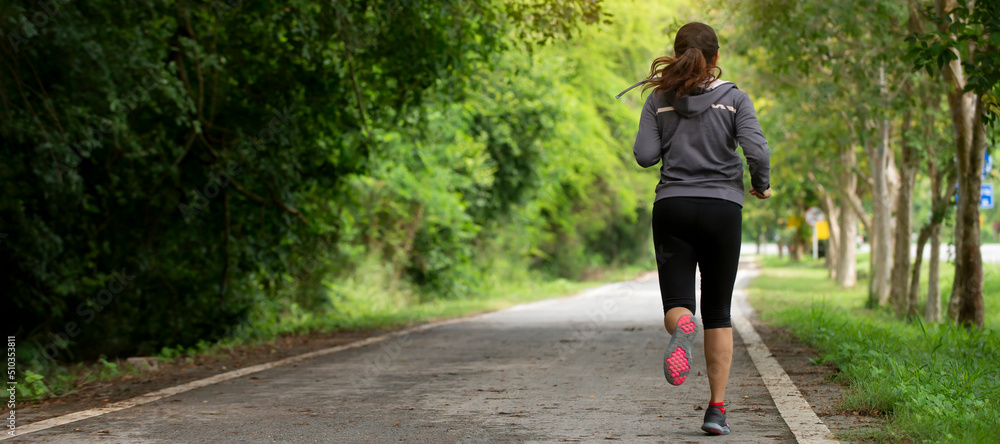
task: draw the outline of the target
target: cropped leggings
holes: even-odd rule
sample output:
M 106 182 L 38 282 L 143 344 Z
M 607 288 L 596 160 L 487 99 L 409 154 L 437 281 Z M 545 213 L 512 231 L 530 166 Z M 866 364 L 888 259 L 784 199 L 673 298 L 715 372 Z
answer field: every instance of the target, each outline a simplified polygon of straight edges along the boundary
M 653 205 L 652 224 L 655 256 L 657 261 L 658 275 L 664 313 L 675 307 L 684 307 L 694 313 L 696 308 L 695 274 L 697 265 L 701 273 L 701 317 L 705 329 L 724 328 L 731 327 L 730 314 L 732 295 L 739 262 L 741 239 L 741 205 L 723 199 L 687 197 L 671 197 L 657 200 Z

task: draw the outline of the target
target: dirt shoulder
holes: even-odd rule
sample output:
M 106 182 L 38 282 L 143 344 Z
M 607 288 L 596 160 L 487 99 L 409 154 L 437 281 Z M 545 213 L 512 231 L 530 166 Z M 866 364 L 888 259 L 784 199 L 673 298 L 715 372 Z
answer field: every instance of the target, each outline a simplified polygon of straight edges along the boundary
M 26 424 L 79 411 L 95 408 L 166 388 L 209 377 L 236 369 L 275 361 L 285 358 L 341 345 L 411 327 L 417 324 L 385 329 L 294 334 L 285 336 L 256 345 L 243 345 L 199 355 L 158 362 L 156 371 L 144 371 L 138 375 L 126 374 L 120 377 L 91 382 L 80 386 L 68 394 L 39 401 L 32 401 L 18 404 L 16 412 L 19 424 Z M 633 279 L 639 280 L 649 276 L 650 272 L 638 273 Z M 6 416 L 10 413 L 5 404 L 1 415 Z M 600 286 L 601 282 L 595 282 L 593 286 Z M 472 316 L 479 312 L 464 315 Z
M 396 330 L 387 329 L 363 331 L 342 331 L 327 333 L 316 333 L 286 336 L 257 345 L 244 345 L 191 357 L 158 362 L 158 370 L 142 372 L 138 375 L 127 374 L 117 378 L 88 383 L 66 395 L 17 405 L 18 424 L 26 424 L 83 410 L 94 408 L 236 369 L 274 361 L 288 357 L 349 343 Z M 6 408 L 2 414 L 8 414 Z
M 305 334 L 288 336 L 254 346 L 240 346 L 194 357 L 176 359 L 170 362 L 159 362 L 159 370 L 133 375 L 125 375 L 119 378 L 89 383 L 66 395 L 18 406 L 19 423 L 25 424 L 101 406 L 165 388 L 208 377 L 235 369 L 273 361 L 296 355 L 349 343 L 394 330 L 347 331 Z M 839 400 L 843 397 L 846 386 L 834 379 L 838 371 L 831 365 L 813 365 L 811 360 L 818 355 L 817 351 L 799 341 L 786 329 L 772 327 L 762 322 L 755 311 L 749 319 L 772 353 L 798 387 L 800 391 L 826 425 L 842 440 L 859 440 L 884 426 L 884 419 L 864 416 L 842 411 L 839 407 Z M 636 276 L 641 279 L 650 276 Z
M 836 436 L 840 440 L 847 442 L 871 441 L 871 433 L 883 429 L 885 424 L 885 418 L 866 416 L 843 410 L 839 407 L 847 387 L 845 383 L 835 380 L 838 372 L 832 364 L 816 365 L 812 364 L 813 358 L 820 356 L 818 351 L 800 341 L 787 329 L 770 326 L 760 320 L 756 310 L 750 317 L 751 322 L 772 354 L 795 384 L 801 393 L 819 417 Z

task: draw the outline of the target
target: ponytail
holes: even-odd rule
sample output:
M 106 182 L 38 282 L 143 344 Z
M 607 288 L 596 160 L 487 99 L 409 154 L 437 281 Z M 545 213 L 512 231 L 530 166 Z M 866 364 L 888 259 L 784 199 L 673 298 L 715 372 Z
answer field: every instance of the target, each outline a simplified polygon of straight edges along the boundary
M 708 60 L 714 57 L 718 53 L 706 54 L 698 47 L 690 47 L 676 57 L 663 56 L 655 59 L 652 64 L 644 90 L 653 87 L 655 92 L 665 93 L 671 91 L 675 92 L 675 97 L 679 98 L 692 92 L 699 87 L 707 85 L 721 76 L 722 70 L 717 66 L 709 66 Z

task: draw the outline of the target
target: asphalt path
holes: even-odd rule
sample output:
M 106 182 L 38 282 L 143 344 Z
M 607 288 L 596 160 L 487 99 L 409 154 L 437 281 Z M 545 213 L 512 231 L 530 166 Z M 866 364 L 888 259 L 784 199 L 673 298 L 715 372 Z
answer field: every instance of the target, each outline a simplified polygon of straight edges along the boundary
M 15 437 L 6 442 L 213 442 L 558 442 L 622 440 L 632 442 L 795 442 L 793 434 L 778 411 L 739 334 L 735 334 L 736 348 L 727 397 L 729 422 L 734 432 L 726 437 L 706 436 L 700 429 L 709 394 L 700 332 L 690 376 L 681 387 L 670 386 L 663 377 L 661 359 L 669 338 L 662 326 L 662 312 L 656 280 L 648 279 L 602 286 L 575 296 L 527 304 L 246 375 L 113 412 Z M 745 275 L 737 286 L 746 286 Z
M 1000 263 L 1000 243 L 986 243 L 981 245 L 981 252 L 984 263 Z M 942 244 L 940 250 L 940 257 L 942 262 L 954 260 L 954 245 Z M 778 245 L 773 243 L 762 244 L 760 254 L 778 255 Z M 752 242 L 743 242 L 741 252 L 743 255 L 756 254 L 757 252 L 756 244 Z M 925 260 L 929 260 L 931 247 L 928 242 L 924 249 L 923 256 Z M 858 253 L 870 252 L 870 244 L 861 244 L 858 249 Z M 911 245 L 911 257 L 916 256 L 916 244 Z

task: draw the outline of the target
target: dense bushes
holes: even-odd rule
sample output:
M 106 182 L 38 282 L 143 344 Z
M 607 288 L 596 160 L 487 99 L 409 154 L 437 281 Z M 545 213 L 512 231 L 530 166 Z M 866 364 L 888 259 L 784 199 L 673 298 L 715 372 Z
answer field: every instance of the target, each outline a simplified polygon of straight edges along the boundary
M 105 2 L 63 3 L 50 12 L 13 5 L 0 7 L 1 27 L 25 38 L 2 41 L 2 176 L 0 265 L 5 269 L 4 324 L 21 339 L 23 357 L 46 352 L 59 361 L 141 353 L 228 336 L 240 324 L 293 310 L 332 311 L 353 298 L 336 285 L 370 262 L 387 268 L 390 286 L 413 288 L 422 300 L 464 297 L 480 293 L 497 263 L 528 265 L 565 277 L 580 277 L 591 267 L 647 260 L 648 201 L 639 198 L 630 149 L 635 110 L 612 100 L 612 92 L 638 75 L 596 25 L 584 27 L 570 45 L 561 41 L 581 23 L 596 23 L 600 17 L 593 3 L 585 0 L 537 5 L 487 1 L 339 2 L 329 5 L 297 0 L 277 5 L 260 2 L 192 3 L 151 0 L 122 6 Z M 646 175 L 639 190 L 650 191 L 656 180 Z M 549 13 L 563 14 L 553 26 Z M 649 45 L 628 53 L 649 53 Z

